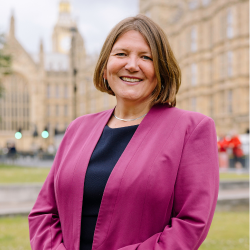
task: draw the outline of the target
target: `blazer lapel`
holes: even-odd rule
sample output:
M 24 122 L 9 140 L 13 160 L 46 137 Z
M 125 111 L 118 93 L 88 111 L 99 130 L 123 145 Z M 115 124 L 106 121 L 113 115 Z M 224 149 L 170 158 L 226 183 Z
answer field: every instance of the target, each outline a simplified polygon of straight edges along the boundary
M 100 247 L 107 237 L 112 220 L 117 198 L 119 194 L 120 183 L 121 183 L 125 170 L 129 163 L 136 154 L 139 147 L 143 144 L 150 133 L 153 133 L 152 129 L 155 124 L 160 118 L 163 114 L 162 109 L 166 109 L 167 105 L 157 105 L 152 107 L 141 123 L 138 127 L 135 133 L 119 159 L 112 172 L 107 182 L 102 199 L 94 235 L 93 245 L 92 249 L 96 249 Z
M 78 139 L 83 141 L 83 145 L 80 151 L 81 152 L 74 169 L 74 184 L 72 185 L 73 203 L 72 205 L 73 209 L 73 229 L 74 245 L 74 249 L 79 250 L 80 240 L 81 219 L 82 205 L 83 196 L 84 188 L 84 179 L 90 158 L 97 143 L 102 133 L 104 128 L 113 112 L 113 109 L 103 112 L 103 113 L 99 120 L 95 125 L 95 126 L 91 128 L 86 126 L 93 126 L 84 124 L 82 129 L 87 129 L 91 131 L 88 137 L 83 136 L 83 138 Z

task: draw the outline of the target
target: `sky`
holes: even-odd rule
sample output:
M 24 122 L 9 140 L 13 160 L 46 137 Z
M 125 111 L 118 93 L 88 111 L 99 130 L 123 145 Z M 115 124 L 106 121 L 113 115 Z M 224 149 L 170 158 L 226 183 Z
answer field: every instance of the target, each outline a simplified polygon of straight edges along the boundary
M 52 49 L 52 44 L 51 40 L 53 29 L 58 17 L 58 12 L 59 0 L 0 0 L 0 33 L 4 33 L 8 32 L 11 13 L 14 13 L 15 21 L 15 33 L 18 40 L 28 53 L 37 53 L 39 48 L 40 41 L 42 38 L 44 45 L 45 52 L 50 52 Z M 78 25 L 79 30 L 83 37 L 85 42 L 85 47 L 88 54 L 98 53 L 100 50 L 107 35 L 114 25 L 123 19 L 129 16 L 133 16 L 137 14 L 139 10 L 139 0 L 71 0 L 72 10 L 72 15 Z

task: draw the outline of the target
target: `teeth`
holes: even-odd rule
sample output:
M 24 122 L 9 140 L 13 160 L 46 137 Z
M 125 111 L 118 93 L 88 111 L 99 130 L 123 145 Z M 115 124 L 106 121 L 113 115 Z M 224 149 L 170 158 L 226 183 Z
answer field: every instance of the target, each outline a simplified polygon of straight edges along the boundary
M 121 77 L 122 80 L 129 82 L 137 82 L 142 81 L 140 79 L 130 78 L 125 77 Z

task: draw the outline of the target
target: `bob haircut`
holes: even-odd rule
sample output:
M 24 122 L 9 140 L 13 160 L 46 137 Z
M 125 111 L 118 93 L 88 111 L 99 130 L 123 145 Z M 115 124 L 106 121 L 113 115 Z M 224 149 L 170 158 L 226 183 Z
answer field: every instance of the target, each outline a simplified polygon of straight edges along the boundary
M 119 22 L 111 31 L 107 37 L 102 48 L 95 70 L 93 79 L 95 87 L 99 90 L 115 96 L 115 94 L 109 86 L 107 80 L 105 82 L 103 76 L 104 70 L 107 66 L 108 60 L 114 44 L 120 36 L 129 31 L 134 30 L 140 32 L 148 44 L 151 50 L 154 68 L 157 79 L 157 85 L 152 93 L 151 100 L 151 104 L 152 106 L 158 103 L 167 103 L 172 106 L 176 106 L 176 95 L 179 89 L 181 82 L 181 71 L 169 44 L 168 40 L 163 30 L 158 25 L 145 15 L 140 14 L 134 17 L 129 17 Z

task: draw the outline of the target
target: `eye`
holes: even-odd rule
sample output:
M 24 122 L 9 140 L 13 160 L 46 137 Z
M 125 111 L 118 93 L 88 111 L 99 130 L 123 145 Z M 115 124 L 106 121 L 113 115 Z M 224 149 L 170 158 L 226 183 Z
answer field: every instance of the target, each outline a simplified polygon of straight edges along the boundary
M 126 56 L 126 54 L 124 53 L 118 53 L 115 55 L 123 57 L 124 56 Z
M 147 56 L 142 56 L 142 58 L 146 60 L 150 60 L 153 61 L 152 58 L 151 58 Z

